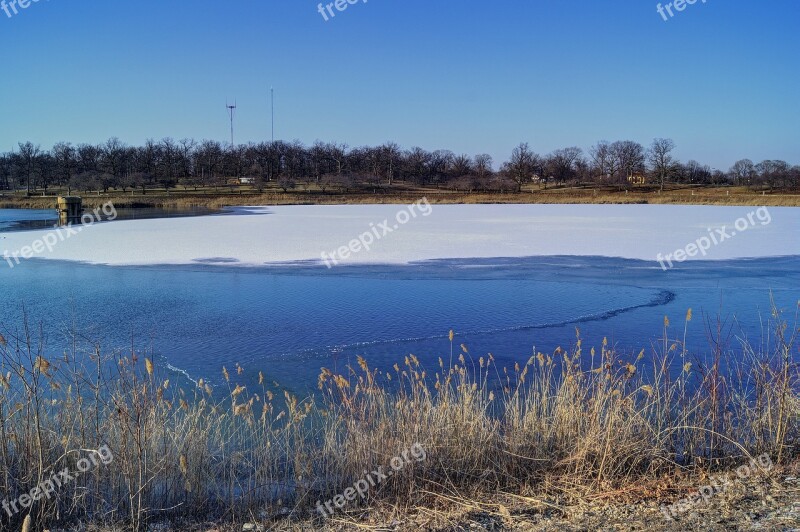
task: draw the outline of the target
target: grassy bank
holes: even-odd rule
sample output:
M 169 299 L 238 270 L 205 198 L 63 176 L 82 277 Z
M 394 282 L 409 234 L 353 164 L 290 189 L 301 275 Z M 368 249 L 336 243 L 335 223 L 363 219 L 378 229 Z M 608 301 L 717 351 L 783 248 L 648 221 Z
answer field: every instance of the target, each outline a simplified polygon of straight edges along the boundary
M 286 193 L 275 187 L 259 191 L 249 187 L 234 187 L 229 189 L 171 190 L 150 190 L 146 195 L 138 191 L 99 193 L 79 193 L 87 206 L 94 208 L 110 200 L 118 207 L 190 208 L 195 207 L 219 208 L 224 206 L 261 205 L 412 203 L 425 195 L 432 203 L 451 204 L 501 203 L 559 204 L 682 204 L 693 205 L 800 206 L 800 193 L 781 191 L 757 191 L 744 187 L 695 187 L 681 186 L 669 187 L 662 192 L 651 186 L 635 186 L 623 191 L 613 187 L 584 188 L 572 187 L 559 187 L 544 189 L 538 186 L 527 186 L 519 193 L 464 193 L 431 188 L 419 188 L 396 186 L 376 192 L 370 189 L 345 193 L 325 192 L 312 186 Z M 0 208 L 54 209 L 58 191 L 52 191 L 46 196 L 29 196 L 22 194 L 0 194 Z
M 472 353 L 451 335 L 451 350 L 427 368 L 412 354 L 387 371 L 376 370 L 361 358 L 343 374 L 322 369 L 316 396 L 277 395 L 268 375 L 232 365 L 220 372 L 216 389 L 201 381 L 188 389 L 168 380 L 168 374 L 142 353 L 68 350 L 61 358 L 47 357 L 29 332 L 0 340 L 3 378 L 0 387 L 0 489 L 8 500 L 32 491 L 57 470 L 75 471 L 103 445 L 114 458 L 97 464 L 12 516 L 0 513 L 3 529 L 18 529 L 28 513 L 35 529 L 80 522 L 145 530 L 148 523 L 204 520 L 288 528 L 383 526 L 409 530 L 452 526 L 463 512 L 480 512 L 509 524 L 534 512 L 562 512 L 565 505 L 612 497 L 653 498 L 666 505 L 681 497 L 675 486 L 690 477 L 701 483 L 712 471 L 731 470 L 763 454 L 778 468 L 796 460 L 800 409 L 794 324 L 788 327 L 775 309 L 771 333 L 759 345 L 716 346 L 709 358 L 699 359 L 683 341 L 692 311 L 676 329 L 665 318 L 663 335 L 649 352 L 626 358 L 606 345 L 583 346 L 578 330 L 568 349 L 536 354 L 510 368 L 497 367 L 490 353 Z M 334 513 L 324 518 L 317 502 L 334 501 Z M 248 370 L 258 373 L 258 386 L 243 387 Z M 361 498 L 347 490 L 372 478 Z M 382 479 L 371 473 L 380 467 L 393 473 Z

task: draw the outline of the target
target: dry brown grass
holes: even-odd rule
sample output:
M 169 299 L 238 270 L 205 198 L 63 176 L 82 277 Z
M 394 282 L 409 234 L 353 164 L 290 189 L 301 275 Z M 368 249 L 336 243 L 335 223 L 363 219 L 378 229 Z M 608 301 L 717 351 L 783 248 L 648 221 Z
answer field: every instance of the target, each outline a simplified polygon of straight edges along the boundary
M 209 189 L 196 192 L 177 189 L 168 193 L 163 190 L 152 191 L 144 195 L 137 191 L 83 194 L 84 204 L 92 209 L 112 200 L 117 208 L 130 207 L 185 208 L 199 207 L 218 208 L 229 206 L 258 205 L 355 204 L 401 204 L 412 203 L 425 195 L 432 203 L 447 204 L 656 204 L 754 206 L 800 206 L 800 194 L 780 191 L 759 192 L 743 187 L 689 187 L 675 186 L 660 193 L 656 187 L 636 186 L 626 191 L 608 187 L 594 189 L 573 187 L 543 189 L 538 186 L 524 187 L 521 193 L 464 193 L 432 188 L 399 186 L 380 192 L 367 190 L 345 194 L 330 192 L 325 193 L 314 187 L 285 193 L 273 186 L 261 192 L 245 187 L 225 192 Z M 7 194 L 0 196 L 0 208 L 20 208 L 49 209 L 55 207 L 56 195 L 33 197 Z
M 371 516 L 403 520 L 410 515 L 445 523 L 449 511 L 479 511 L 505 518 L 508 511 L 494 501 L 518 498 L 552 509 L 560 502 L 624 494 L 670 474 L 723 467 L 766 451 L 776 463 L 792 461 L 798 449 L 798 368 L 794 360 L 796 327 L 787 326 L 776 310 L 773 316 L 775 334 L 762 346 L 715 352 L 708 363 L 691 365 L 688 348 L 665 319 L 663 337 L 650 353 L 627 360 L 604 344 L 586 351 L 577 330 L 572 349 L 538 354 L 512 368 L 498 368 L 491 355 L 474 357 L 467 346 L 451 342 L 453 350 L 428 369 L 412 354 L 386 372 L 371 368 L 365 359 L 341 374 L 322 369 L 317 396 L 279 395 L 262 374 L 255 389 L 242 386 L 243 368 L 222 369 L 222 386 L 214 391 L 204 382 L 190 388 L 165 379 L 163 370 L 141 354 L 68 351 L 62 358 L 46 358 L 31 330 L 19 337 L 0 339 L 0 473 L 0 490 L 10 498 L 28 492 L 55 469 L 74 468 L 79 451 L 109 445 L 114 462 L 93 470 L 9 520 L 4 514 L 0 524 L 17 530 L 28 513 L 35 529 L 81 520 L 97 526 L 116 523 L 138 531 L 161 519 L 215 519 L 231 522 L 256 521 L 282 527 L 324 525 L 314 509 L 316 501 L 329 499 L 417 442 L 425 448 L 426 460 L 411 463 L 328 521 L 327 525 L 369 523 Z

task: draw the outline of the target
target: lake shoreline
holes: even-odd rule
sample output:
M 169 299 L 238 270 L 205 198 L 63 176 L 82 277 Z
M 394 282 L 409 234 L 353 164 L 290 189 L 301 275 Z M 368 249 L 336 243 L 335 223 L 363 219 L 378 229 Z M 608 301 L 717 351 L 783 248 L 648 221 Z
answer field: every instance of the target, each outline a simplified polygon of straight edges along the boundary
M 428 188 L 395 188 L 380 192 L 337 193 L 314 190 L 283 192 L 274 189 L 260 190 L 245 188 L 228 192 L 179 190 L 168 192 L 163 190 L 147 193 L 114 191 L 103 194 L 72 192 L 83 197 L 84 205 L 93 208 L 110 201 L 118 207 L 141 208 L 173 208 L 204 207 L 212 210 L 230 206 L 264 205 L 335 205 L 402 204 L 412 203 L 425 196 L 433 204 L 650 204 L 748 206 L 800 206 L 800 194 L 792 191 L 754 191 L 741 187 L 706 187 L 672 186 L 662 192 L 652 187 L 643 187 L 621 190 L 614 188 L 548 188 L 528 187 L 517 193 L 467 193 Z M 0 194 L 0 208 L 41 209 L 55 208 L 57 195 L 35 196 Z
M 800 466 L 794 465 L 775 469 L 771 474 L 745 480 L 733 488 L 668 519 L 661 508 L 670 506 L 654 496 L 659 493 L 669 493 L 677 500 L 708 482 L 704 475 L 661 478 L 657 481 L 634 483 L 617 492 L 589 494 L 564 503 L 546 492 L 529 493 L 524 496 L 494 495 L 475 500 L 442 501 L 443 506 L 432 505 L 408 508 L 385 507 L 343 515 L 333 522 L 277 514 L 255 522 L 251 520 L 160 522 L 153 524 L 163 531 L 209 532 L 228 532 L 277 530 L 286 531 L 316 530 L 326 532 L 337 532 L 361 528 L 410 531 L 422 528 L 441 530 L 496 530 L 519 531 L 582 530 L 617 530 L 670 532 L 677 529 L 721 531 L 735 529 L 787 529 L 800 524 L 800 504 L 795 493 L 799 485 Z M 117 532 L 117 527 L 101 528 L 98 532 Z
M 105 449 L 103 464 L 58 489 L 56 503 L 65 504 L 91 492 L 89 503 L 63 522 L 54 512 L 56 504 L 37 516 L 33 526 L 75 526 L 79 518 L 96 530 L 151 529 L 170 530 L 348 530 L 367 527 L 400 531 L 483 527 L 492 530 L 598 529 L 614 522 L 628 530 L 727 529 L 737 524 L 798 522 L 798 449 L 796 435 L 795 365 L 779 357 L 794 350 L 794 338 L 779 336 L 790 324 L 774 322 L 777 340 L 762 354 L 746 347 L 741 350 L 742 370 L 719 371 L 718 362 L 685 366 L 680 378 L 670 380 L 663 371 L 672 359 L 685 360 L 681 340 L 669 340 L 649 357 L 629 358 L 602 344 L 589 367 L 579 368 L 584 352 L 580 341 L 567 350 L 536 354 L 526 363 L 500 369 L 491 354 L 478 360 L 450 333 L 450 347 L 458 357 L 427 370 L 413 354 L 384 372 L 362 358 L 342 372 L 321 368 L 317 396 L 272 393 L 268 376 L 259 374 L 259 384 L 243 382 L 241 366 L 222 367 L 224 397 L 217 398 L 203 379 L 186 388 L 175 383 L 164 365 L 143 355 L 107 352 L 97 347 L 97 357 L 119 368 L 112 374 L 85 366 L 75 351 L 58 358 L 37 357 L 32 372 L 38 379 L 24 388 L 15 384 L 26 363 L 24 338 L 0 337 L 0 354 L 11 371 L 0 389 L 0 404 L 13 404 L 28 392 L 34 396 L 35 414 L 47 433 L 65 424 L 81 428 L 58 440 L 40 439 L 39 447 L 17 449 L 3 457 L 8 470 L 42 455 L 55 471 L 83 471 L 74 450 Z M 4 429 L 13 441 L 26 432 L 29 414 L 10 418 Z M 97 382 L 93 396 L 82 398 L 70 391 L 82 382 Z M 15 481 L 17 498 L 33 489 L 35 477 Z M 489 374 L 505 375 L 503 389 L 492 386 Z M 721 380 L 732 383 L 723 393 L 713 385 Z M 165 509 L 153 515 L 145 509 L 161 503 Z M 22 515 L 10 517 L 9 526 L 19 526 Z M 764 426 L 765 416 L 779 420 L 776 425 Z M 99 511 L 118 500 L 115 512 Z M 144 493 L 144 501 L 123 494 Z M 159 486 L 175 486 L 170 492 L 159 492 Z

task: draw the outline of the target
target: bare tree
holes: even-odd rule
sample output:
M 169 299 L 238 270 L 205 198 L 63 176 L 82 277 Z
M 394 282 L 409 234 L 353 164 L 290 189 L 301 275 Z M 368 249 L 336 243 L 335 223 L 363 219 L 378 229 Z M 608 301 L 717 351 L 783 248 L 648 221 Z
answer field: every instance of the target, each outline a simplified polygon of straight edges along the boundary
M 0 189 L 7 190 L 11 188 L 12 166 L 12 157 L 4 154 L 0 154 Z
M 614 180 L 617 176 L 620 166 L 619 158 L 617 152 L 608 141 L 602 140 L 590 149 L 590 154 L 596 171 L 601 179 Z
M 100 165 L 102 170 L 107 177 L 104 179 L 103 188 L 107 192 L 109 185 L 116 186 L 125 168 L 126 164 L 125 158 L 127 153 L 126 146 L 116 137 L 111 137 L 100 149 Z
M 70 180 L 77 168 L 77 154 L 75 149 L 70 143 L 60 142 L 54 145 L 52 151 L 55 161 L 58 183 L 69 186 Z M 68 195 L 72 192 L 68 189 Z
M 418 147 L 413 147 L 410 151 L 406 153 L 406 171 L 414 183 L 420 185 L 424 186 L 427 182 L 429 178 L 429 167 L 431 156 L 426 150 Z
M 37 170 L 38 159 L 41 153 L 41 147 L 30 142 L 19 143 L 19 152 L 17 156 L 20 171 L 26 182 L 27 194 L 30 195 L 32 191 L 34 177 Z
M 451 173 L 451 177 L 456 178 L 474 173 L 472 162 L 472 158 L 465 154 L 454 157 L 450 173 Z
M 556 150 L 549 155 L 546 159 L 545 167 L 547 171 L 548 176 L 552 176 L 557 182 L 562 183 L 572 180 L 577 176 L 576 165 L 582 158 L 583 151 L 576 146 L 567 148 Z
M 744 184 L 746 185 L 750 185 L 756 175 L 755 165 L 751 159 L 741 159 L 732 166 L 729 171 L 735 182 L 740 185 Z
M 183 138 L 178 143 L 178 147 L 177 151 L 179 175 L 184 178 L 190 178 L 195 174 L 194 154 L 197 143 L 194 139 L 188 138 Z
M 800 188 L 800 165 L 795 165 L 789 170 L 790 187 L 796 189 Z
M 430 156 L 428 168 L 430 173 L 430 178 L 434 184 L 439 185 L 445 182 L 451 173 L 455 158 L 455 155 L 450 150 L 436 150 L 430 154 Z
M 633 141 L 628 140 L 624 141 L 616 141 L 610 146 L 615 160 L 618 166 L 620 175 L 620 182 L 624 184 L 628 183 L 630 177 L 637 173 L 643 173 L 645 169 L 645 150 L 642 145 Z
M 492 174 L 493 159 L 490 155 L 486 154 L 479 154 L 474 157 L 473 165 L 477 176 L 481 181 L 485 179 Z
M 396 168 L 399 166 L 399 162 L 402 155 L 402 152 L 399 146 L 393 142 L 388 142 L 381 147 L 387 168 L 386 175 L 388 181 L 388 185 L 391 186 L 393 182 Z
M 541 164 L 541 157 L 531 150 L 528 144 L 523 142 L 514 149 L 510 160 L 505 164 L 504 169 L 507 174 L 517 185 L 517 192 L 521 191 L 522 185 L 530 181 L 534 175 L 538 166 Z
M 326 166 L 326 145 L 318 139 L 309 150 L 309 158 L 312 174 L 319 186 L 321 177 L 328 174 L 329 170 Z
M 665 182 L 672 173 L 676 162 L 671 154 L 675 148 L 675 144 L 671 139 L 655 138 L 648 152 L 648 157 L 653 173 L 660 184 L 660 191 L 663 191 Z
M 284 193 L 287 193 L 289 189 L 293 189 L 296 187 L 296 183 L 295 179 L 287 175 L 279 177 L 277 181 L 277 185 L 282 189 Z
M 684 183 L 685 182 L 692 184 L 708 184 L 712 182 L 712 172 L 710 167 L 695 160 L 690 160 L 684 165 L 682 165 Z
M 787 162 L 780 160 L 766 160 L 757 164 L 755 168 L 759 176 L 760 182 L 768 186 L 772 189 L 781 185 L 788 186 L 790 179 L 790 171 L 791 167 Z

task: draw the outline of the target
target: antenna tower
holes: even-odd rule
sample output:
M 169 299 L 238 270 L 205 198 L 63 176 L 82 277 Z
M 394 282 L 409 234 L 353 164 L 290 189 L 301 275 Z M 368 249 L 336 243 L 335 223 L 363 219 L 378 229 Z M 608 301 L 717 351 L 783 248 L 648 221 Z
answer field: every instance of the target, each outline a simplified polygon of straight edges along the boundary
M 231 148 L 234 146 L 234 124 L 235 110 L 237 109 L 236 100 L 232 106 L 226 100 L 226 108 L 228 112 L 230 119 Z

